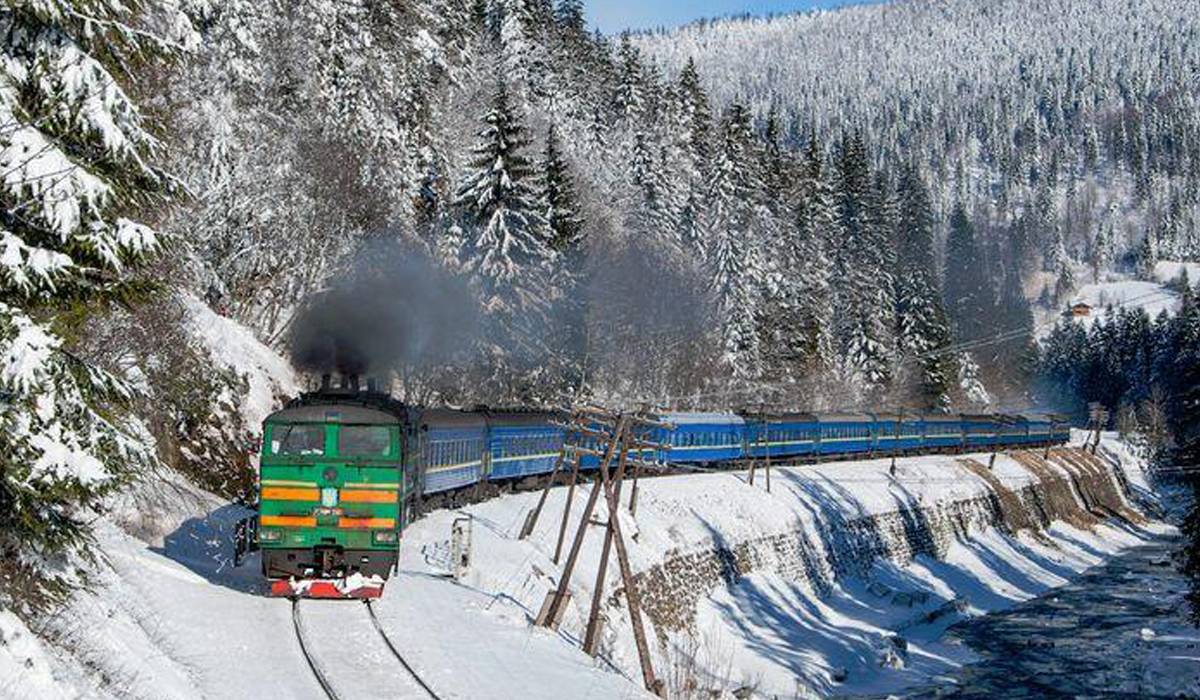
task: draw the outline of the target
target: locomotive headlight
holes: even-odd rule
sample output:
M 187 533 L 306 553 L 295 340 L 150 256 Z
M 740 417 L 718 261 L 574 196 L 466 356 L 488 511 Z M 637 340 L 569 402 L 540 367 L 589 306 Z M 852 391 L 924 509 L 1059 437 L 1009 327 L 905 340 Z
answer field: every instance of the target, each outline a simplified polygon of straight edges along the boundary
M 321 505 L 325 508 L 333 508 L 337 506 L 339 497 L 337 488 L 324 488 L 321 492 Z
M 397 542 L 398 534 L 396 531 L 377 531 L 372 534 L 373 541 L 377 544 L 393 544 Z
M 259 530 L 258 536 L 260 542 L 279 542 L 282 538 L 282 532 L 278 530 Z

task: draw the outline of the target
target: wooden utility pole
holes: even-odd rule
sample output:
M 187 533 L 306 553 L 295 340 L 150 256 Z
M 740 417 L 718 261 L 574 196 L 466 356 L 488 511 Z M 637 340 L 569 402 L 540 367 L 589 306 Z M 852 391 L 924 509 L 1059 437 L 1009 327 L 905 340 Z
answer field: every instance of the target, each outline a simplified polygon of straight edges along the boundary
M 1089 426 L 1091 433 L 1085 442 L 1084 446 L 1085 450 L 1090 449 L 1093 455 L 1096 453 L 1101 440 L 1104 427 L 1106 427 L 1109 417 L 1109 412 L 1105 409 L 1103 405 L 1097 402 L 1089 403 Z
M 569 453 L 573 438 L 576 434 L 575 428 L 582 419 L 582 411 L 576 410 L 571 413 L 571 419 L 565 424 L 559 424 L 563 429 L 563 441 L 552 472 L 542 492 L 535 508 L 527 517 L 519 537 L 522 540 L 528 538 L 532 533 L 548 498 L 548 494 L 553 486 L 565 462 L 570 458 L 576 456 Z M 573 466 L 570 490 L 572 493 L 568 495 L 568 505 L 573 492 L 574 484 L 578 469 L 578 459 L 572 459 Z
M 550 593 L 551 598 L 539 618 L 539 624 L 549 627 L 555 627 L 560 618 L 562 605 L 569 596 L 569 584 L 597 501 L 611 462 L 615 455 L 627 425 L 626 421 L 623 417 L 616 420 L 611 439 L 600 462 L 600 469 L 582 516 L 556 590 Z M 579 460 L 585 454 L 592 451 L 579 448 Z
M 771 493 L 771 423 L 764 409 L 754 418 L 760 422 L 762 429 L 755 434 L 753 441 L 747 445 L 751 461 L 750 470 L 748 476 L 748 484 L 754 486 L 755 477 L 759 462 L 759 457 L 753 453 L 755 449 L 762 449 L 767 492 Z
M 603 596 L 609 558 L 614 538 L 613 515 L 610 507 L 609 521 L 606 527 L 605 537 L 593 592 L 593 596 L 583 644 L 584 651 L 590 655 L 595 656 L 598 644 L 600 612 Z M 603 486 L 606 492 L 612 489 L 614 497 L 619 501 L 623 479 L 628 461 L 628 444 L 622 444 L 619 455 L 615 487 L 611 487 L 605 476 L 601 475 L 604 479 Z
M 606 493 L 619 508 L 620 497 L 624 478 L 629 465 L 639 468 L 644 461 L 640 458 L 630 458 L 630 452 L 635 452 L 640 455 L 647 451 L 666 449 L 664 445 L 647 441 L 635 436 L 634 426 L 642 428 L 653 423 L 639 416 L 631 416 L 620 447 L 616 475 L 605 483 Z M 598 570 L 583 648 L 590 655 L 596 655 L 598 645 L 602 603 L 608 563 L 613 543 L 618 532 L 617 523 L 611 519 L 612 503 L 610 503 L 610 516 Z
M 621 528 L 619 514 L 620 501 L 618 492 L 619 482 L 615 483 L 609 476 L 607 463 L 600 465 L 609 509 L 608 529 L 616 546 L 618 562 L 630 617 L 630 621 L 639 655 L 645 688 L 660 697 L 665 697 L 665 686 L 655 677 L 649 648 L 641 615 L 641 603 Z M 625 430 L 621 433 L 624 443 L 621 450 L 627 453 L 630 448 L 662 449 L 666 446 L 652 444 L 639 440 L 630 440 L 629 422 L 636 422 L 643 426 L 664 425 L 642 417 L 626 418 Z
M 894 437 L 889 474 L 894 477 L 896 475 L 898 446 L 901 438 L 904 410 L 902 407 L 897 415 L 896 427 Z
M 553 557 L 553 563 L 558 564 L 560 559 L 562 547 L 564 542 L 569 518 L 579 474 L 581 455 L 575 454 L 572 461 L 572 470 L 562 517 L 556 542 L 555 551 Z

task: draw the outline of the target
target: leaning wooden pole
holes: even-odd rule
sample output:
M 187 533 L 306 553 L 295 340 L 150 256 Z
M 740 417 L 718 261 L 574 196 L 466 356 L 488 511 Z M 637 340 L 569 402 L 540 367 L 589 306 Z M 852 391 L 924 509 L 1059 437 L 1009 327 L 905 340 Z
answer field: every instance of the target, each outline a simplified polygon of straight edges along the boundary
M 557 619 L 562 605 L 567 596 L 571 577 L 579 556 L 594 509 L 610 464 L 618 447 L 625 427 L 625 421 L 619 419 L 605 455 L 601 462 L 601 468 L 583 513 L 557 587 L 543 620 L 545 626 L 552 627 Z
M 560 559 L 562 548 L 564 542 L 578 478 L 579 474 L 581 455 L 576 454 L 573 459 L 573 465 L 565 502 L 554 554 L 553 559 L 553 563 L 558 564 Z
M 583 646 L 584 651 L 592 656 L 596 656 L 599 638 L 600 616 L 608 565 L 614 536 L 612 514 L 606 527 L 605 538 L 602 549 Z M 606 482 L 604 486 L 606 493 L 612 489 L 615 499 L 619 502 L 628 460 L 629 446 L 626 442 L 620 448 L 614 486 Z
M 529 537 L 533 531 L 547 500 L 549 492 L 555 483 L 563 465 L 567 448 L 567 434 L 564 433 L 564 443 L 557 458 L 552 472 L 541 494 L 538 502 L 534 509 L 527 518 L 518 539 L 523 540 Z
M 632 627 L 639 656 L 645 688 L 660 697 L 665 697 L 665 687 L 656 679 L 641 615 L 640 595 L 637 589 L 620 525 L 619 514 L 619 499 L 612 484 L 606 476 L 604 480 L 609 486 L 605 489 L 609 510 L 609 523 L 615 544 Z M 607 471 L 607 464 L 603 464 L 602 470 Z

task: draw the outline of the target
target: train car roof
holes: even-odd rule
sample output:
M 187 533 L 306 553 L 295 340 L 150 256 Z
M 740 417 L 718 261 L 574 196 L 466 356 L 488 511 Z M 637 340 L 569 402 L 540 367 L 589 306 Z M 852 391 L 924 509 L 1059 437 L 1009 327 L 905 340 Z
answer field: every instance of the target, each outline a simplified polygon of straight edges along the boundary
M 356 425 L 392 425 L 399 424 L 401 419 L 396 415 L 380 410 L 359 405 L 330 403 L 318 403 L 291 407 L 276 412 L 267 417 L 266 422 L 271 423 L 338 423 Z
M 878 412 L 870 414 L 875 422 L 895 422 L 899 421 L 906 422 L 916 422 L 921 421 L 924 417 L 921 413 L 914 411 L 910 412 Z
M 959 414 L 925 414 L 920 416 L 920 418 L 923 422 L 930 423 L 958 423 L 962 421 L 963 417 Z
M 422 429 L 437 428 L 484 428 L 486 424 L 484 416 L 480 413 L 449 409 L 426 409 L 420 413 L 419 425 Z
M 490 411 L 483 415 L 489 425 L 502 427 L 507 426 L 516 426 L 547 425 L 554 421 L 564 421 L 565 417 L 561 413 L 545 411 Z
M 839 423 L 846 423 L 873 422 L 872 416 L 862 413 L 835 412 L 831 413 L 820 413 L 815 415 L 819 422 L 830 423 L 836 422 Z
M 764 413 L 742 412 L 743 418 L 747 421 L 762 422 L 785 423 L 812 423 L 818 421 L 818 417 L 812 413 Z
M 996 415 L 990 414 L 962 414 L 961 420 L 965 422 L 980 423 L 989 423 L 996 422 L 1000 418 Z
M 746 421 L 740 416 L 733 413 L 678 412 L 669 412 L 659 415 L 662 420 L 676 426 L 691 425 L 742 425 Z

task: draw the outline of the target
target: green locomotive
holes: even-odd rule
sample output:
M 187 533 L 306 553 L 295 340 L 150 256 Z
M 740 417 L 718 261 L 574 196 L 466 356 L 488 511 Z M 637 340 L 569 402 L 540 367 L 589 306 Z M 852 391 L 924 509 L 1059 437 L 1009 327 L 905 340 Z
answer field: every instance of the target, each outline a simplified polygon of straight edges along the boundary
M 247 535 L 261 552 L 263 573 L 270 582 L 272 595 L 318 597 L 376 597 L 397 562 L 398 540 L 405 521 L 409 480 L 406 476 L 408 409 L 377 392 L 360 392 L 355 380 L 339 391 L 325 384 L 320 392 L 302 396 L 265 420 L 261 459 L 257 532 Z

